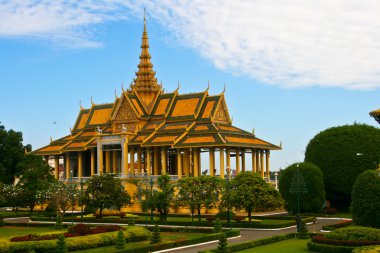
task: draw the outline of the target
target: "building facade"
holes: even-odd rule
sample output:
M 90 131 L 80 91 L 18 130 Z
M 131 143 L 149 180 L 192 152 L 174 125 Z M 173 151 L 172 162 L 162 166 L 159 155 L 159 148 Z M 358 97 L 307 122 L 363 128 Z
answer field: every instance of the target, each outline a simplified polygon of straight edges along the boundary
M 96 104 L 92 102 L 91 108 L 81 108 L 70 134 L 57 140 L 51 140 L 50 144 L 32 152 L 38 155 L 44 156 L 46 160 L 54 159 L 55 169 L 55 178 L 62 180 L 80 180 L 104 173 L 113 173 L 123 179 L 164 174 L 168 174 L 175 178 L 207 174 L 223 178 L 231 173 L 231 157 L 235 158 L 236 173 L 247 170 L 261 173 L 261 177 L 269 180 L 270 170 L 270 151 L 282 148 L 258 138 L 254 134 L 233 126 L 224 95 L 224 91 L 216 95 L 210 95 L 207 90 L 198 93 L 180 94 L 179 87 L 173 92 L 164 92 L 162 84 L 158 84 L 151 60 L 145 17 L 140 59 L 136 76 L 128 89 L 122 91 L 120 97 L 115 95 L 115 99 L 112 103 L 102 104 Z M 201 154 L 208 154 L 208 165 L 202 164 Z M 59 169 L 60 161 L 64 161 L 64 170 L 61 174 Z M 251 164 L 247 164 L 245 157 L 251 155 Z M 219 165 L 216 169 L 216 160 Z

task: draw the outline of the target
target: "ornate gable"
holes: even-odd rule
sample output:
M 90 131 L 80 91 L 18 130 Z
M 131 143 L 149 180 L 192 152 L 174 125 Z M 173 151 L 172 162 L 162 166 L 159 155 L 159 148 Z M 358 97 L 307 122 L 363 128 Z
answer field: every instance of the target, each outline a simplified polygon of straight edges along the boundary
M 223 122 L 230 123 L 230 119 L 227 107 L 223 98 L 219 105 L 214 115 L 213 120 L 217 122 Z
M 120 101 L 119 108 L 117 108 L 113 119 L 113 132 L 122 132 L 123 130 L 123 125 L 129 131 L 134 131 L 136 128 L 136 124 L 138 123 L 139 119 L 134 109 L 131 104 L 126 97 L 122 97 L 124 98 Z

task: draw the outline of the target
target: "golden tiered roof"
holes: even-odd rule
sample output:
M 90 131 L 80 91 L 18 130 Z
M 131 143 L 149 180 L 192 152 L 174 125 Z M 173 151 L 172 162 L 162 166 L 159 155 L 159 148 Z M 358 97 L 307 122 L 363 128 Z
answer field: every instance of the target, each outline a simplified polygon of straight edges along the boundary
M 162 86 L 158 85 L 149 51 L 148 33 L 146 27 L 146 21 L 144 16 L 144 27 L 142 39 L 140 61 L 135 78 L 129 89 L 123 91 L 119 99 L 118 96 L 113 103 L 97 105 L 92 103 L 91 108 L 85 109 L 81 107 L 73 129 L 69 135 L 52 142 L 48 145 L 33 152 L 40 155 L 54 155 L 72 151 L 81 151 L 96 147 L 99 135 L 127 135 L 130 146 L 150 147 L 159 146 L 168 146 L 174 148 L 201 147 L 232 147 L 277 150 L 281 148 L 258 138 L 253 134 L 245 131 L 232 125 L 223 90 L 221 94 L 210 96 L 207 90 L 198 93 L 184 94 L 179 94 L 178 89 L 170 93 L 163 93 Z
M 374 117 L 374 118 L 380 125 L 380 109 L 378 109 L 370 112 L 370 116 Z

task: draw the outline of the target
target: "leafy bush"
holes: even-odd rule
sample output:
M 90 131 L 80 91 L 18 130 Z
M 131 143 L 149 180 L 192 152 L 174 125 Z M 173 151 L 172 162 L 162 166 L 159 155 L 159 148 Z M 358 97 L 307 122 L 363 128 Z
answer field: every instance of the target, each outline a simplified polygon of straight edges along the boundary
M 359 175 L 356 180 L 352 192 L 352 215 L 354 224 L 356 225 L 372 227 L 380 228 L 380 177 L 377 171 L 369 170 Z
M 83 235 L 89 234 L 91 230 L 90 226 L 85 224 L 77 224 L 71 227 L 69 227 L 68 232 L 72 234 L 76 234 Z
M 326 238 L 337 240 L 355 240 L 372 241 L 376 241 L 380 242 L 380 229 L 371 228 L 355 226 L 350 226 L 350 227 L 338 229 L 332 232 L 325 235 Z
M 321 169 L 323 173 L 326 194 L 326 198 L 331 201 L 332 206 L 344 209 L 348 209 L 351 202 L 351 191 L 357 176 L 366 170 L 371 169 L 375 169 L 374 161 L 376 161 L 380 152 L 380 129 L 370 126 L 362 124 L 356 124 L 330 128 L 319 133 L 310 141 L 306 149 L 305 156 L 305 161 L 313 163 Z M 358 152 L 363 155 L 357 156 Z
M 322 172 L 318 167 L 313 164 L 304 162 L 306 163 L 298 163 L 291 165 L 281 172 L 281 175 L 279 183 L 279 190 L 283 198 L 286 202 L 286 206 L 287 210 L 293 213 L 297 213 L 297 194 L 290 191 L 293 178 L 298 170 L 300 171 L 304 179 L 306 185 L 307 193 L 300 193 L 299 199 L 300 203 L 300 213 L 319 213 L 322 209 L 325 202 L 325 193 L 323 181 L 323 176 Z
M 219 218 L 221 220 L 228 220 L 228 215 L 231 215 L 229 216 L 231 220 L 235 217 L 235 213 L 232 211 L 220 211 L 216 216 L 216 218 Z
M 122 230 L 119 230 L 118 234 L 117 235 L 116 246 L 115 244 L 116 249 L 121 249 L 125 248 L 125 240 L 124 235 Z

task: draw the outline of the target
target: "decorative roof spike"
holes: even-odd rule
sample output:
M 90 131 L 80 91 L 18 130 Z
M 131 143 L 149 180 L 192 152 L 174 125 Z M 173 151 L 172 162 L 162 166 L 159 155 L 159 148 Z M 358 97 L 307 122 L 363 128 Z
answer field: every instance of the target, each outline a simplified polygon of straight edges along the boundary
M 50 135 L 50 143 L 54 142 L 53 141 L 52 137 Z
M 123 83 L 122 81 L 121 87 L 123 92 L 125 92 L 123 84 Z
M 256 129 L 252 128 L 252 135 L 255 136 L 255 130 Z
M 118 99 L 119 97 L 117 95 L 117 90 L 115 88 L 115 98 Z
M 85 110 L 84 109 L 81 104 L 81 100 L 80 99 L 79 105 L 81 110 Z
M 92 106 L 93 106 L 97 105 L 93 102 L 93 97 L 91 95 L 91 102 Z
M 145 10 L 144 8 L 144 25 L 142 39 L 140 59 L 140 63 L 138 65 L 138 70 L 136 73 L 136 77 L 133 82 L 133 85 L 137 92 L 144 91 L 160 91 L 160 88 L 157 83 L 157 79 L 155 77 L 155 72 L 153 69 L 153 65 L 151 62 L 151 56 L 149 52 L 149 43 L 147 30 L 147 26 Z
M 280 141 L 280 145 L 279 145 L 281 149 L 282 147 L 282 141 Z
M 205 91 L 205 92 L 209 92 L 208 91 L 210 87 L 210 82 L 208 80 L 208 85 L 206 90 Z
M 72 133 L 72 129 L 73 128 L 69 127 L 70 133 Z
M 222 92 L 222 94 L 224 94 L 226 90 L 226 84 L 224 82 L 224 88 Z

